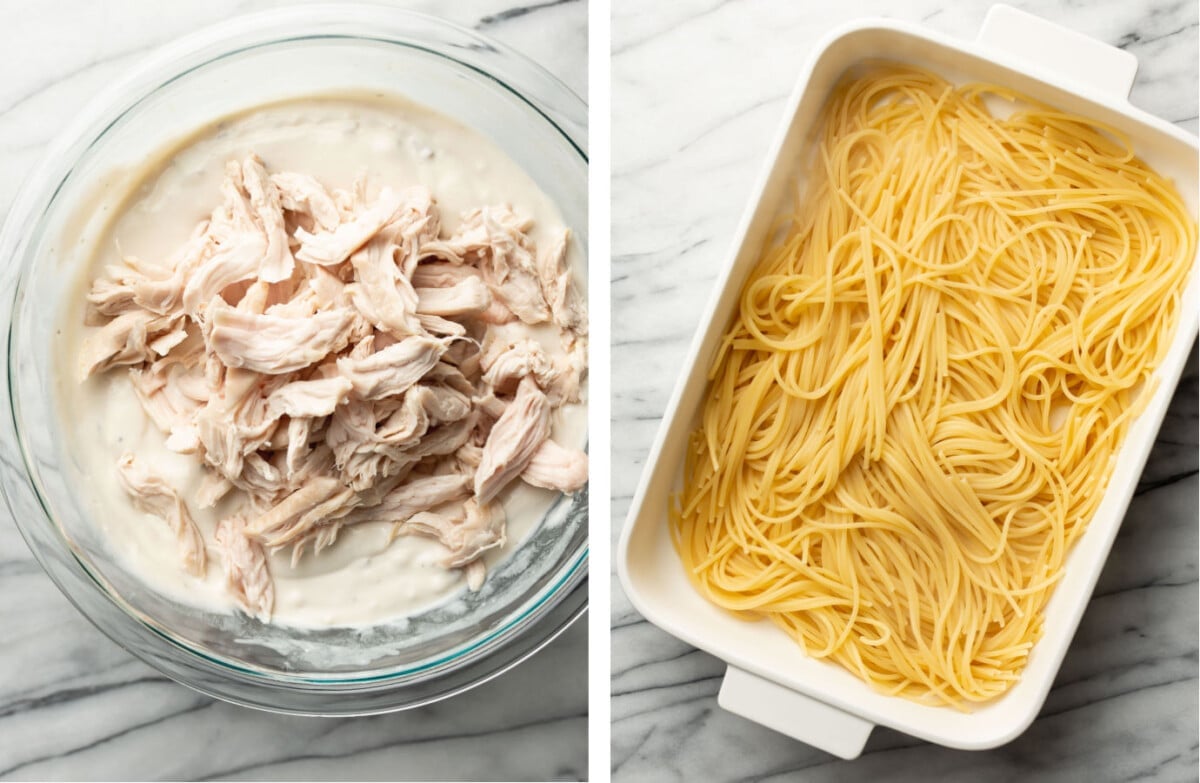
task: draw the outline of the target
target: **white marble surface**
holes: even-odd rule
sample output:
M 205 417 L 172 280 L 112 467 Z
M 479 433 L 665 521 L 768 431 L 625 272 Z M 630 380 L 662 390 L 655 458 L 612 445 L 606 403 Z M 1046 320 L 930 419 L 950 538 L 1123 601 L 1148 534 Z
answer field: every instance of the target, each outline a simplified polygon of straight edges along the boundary
M 715 701 L 724 665 L 643 621 L 613 581 L 613 763 L 615 780 L 970 781 L 1184 781 L 1197 779 L 1197 375 L 1195 353 L 1107 568 L 1041 718 L 1019 739 L 1000 749 L 981 752 L 948 751 L 884 729 L 876 729 L 862 758 L 846 763 L 720 710 Z M 973 38 L 992 0 L 841 0 L 837 3 L 691 0 L 663 3 L 613 0 L 613 54 L 613 530 L 614 543 L 693 332 L 801 65 L 817 39 L 836 24 L 866 15 L 907 18 L 962 37 Z M 1197 130 L 1197 4 L 1191 0 L 1062 0 L 1014 4 L 1130 50 L 1142 63 L 1131 101 L 1195 134 Z
M 420 710 L 379 717 L 332 720 L 273 716 L 216 702 L 170 682 L 110 642 L 73 609 L 36 565 L 11 521 L 0 517 L 0 708 L 0 778 L 56 780 L 111 779 L 579 779 L 587 775 L 587 625 L 579 622 L 546 649 L 511 672 L 465 695 Z M 52 0 L 34 3 L 0 0 L 5 22 L 0 31 L 0 213 L 6 212 L 17 186 L 55 130 L 93 93 L 155 47 L 198 27 L 240 13 L 284 4 L 279 2 L 214 0 L 163 3 L 152 0 Z M 520 7 L 511 0 L 472 0 L 450 4 L 427 0 L 395 4 L 436 13 L 479 29 L 531 55 L 583 96 L 587 89 L 587 0 L 563 0 Z

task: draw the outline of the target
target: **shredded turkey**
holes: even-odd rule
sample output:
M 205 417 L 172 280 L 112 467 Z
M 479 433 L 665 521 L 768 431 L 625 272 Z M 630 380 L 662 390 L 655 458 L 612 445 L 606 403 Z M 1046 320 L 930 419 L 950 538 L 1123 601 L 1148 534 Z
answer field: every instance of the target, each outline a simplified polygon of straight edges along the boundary
M 269 621 L 274 606 L 273 551 L 290 549 L 292 564 L 332 547 L 346 526 L 384 524 L 396 535 L 436 539 L 446 551 L 443 566 L 461 570 L 470 589 L 480 589 L 486 574 L 483 555 L 506 544 L 505 491 L 514 481 L 567 494 L 579 491 L 587 482 L 587 455 L 552 440 L 554 409 L 578 401 L 586 367 L 586 312 L 568 266 L 569 233 L 563 231 L 539 251 L 530 221 L 505 203 L 471 209 L 446 228 L 433 196 L 425 187 L 380 188 L 373 198 L 365 177 L 350 191 L 331 189 L 307 173 L 271 171 L 257 156 L 227 163 L 219 203 L 172 256 L 146 261 L 128 255 L 93 281 L 84 318 L 90 327 L 78 363 L 83 379 L 121 368 L 168 448 L 202 463 L 203 479 L 188 499 L 129 453 L 117 463 L 118 477 L 136 508 L 163 520 L 177 536 L 184 568 L 197 576 L 206 573 L 206 539 L 187 507 L 219 509 L 219 523 L 208 534 L 222 564 L 228 589 L 247 613 Z

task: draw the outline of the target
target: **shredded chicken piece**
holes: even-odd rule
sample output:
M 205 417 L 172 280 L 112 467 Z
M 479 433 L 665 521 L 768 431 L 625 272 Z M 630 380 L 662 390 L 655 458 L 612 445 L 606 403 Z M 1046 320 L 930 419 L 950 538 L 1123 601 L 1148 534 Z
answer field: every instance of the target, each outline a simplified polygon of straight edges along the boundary
M 248 536 L 272 548 L 289 543 L 314 525 L 328 523 L 335 506 L 342 506 L 347 513 L 352 508 L 353 492 L 342 486 L 335 476 L 322 476 L 315 478 L 290 494 L 249 525 L 246 530 Z
M 199 448 L 199 440 L 194 419 L 202 405 L 184 393 L 184 385 L 176 381 L 174 376 L 184 372 L 179 364 L 151 364 L 147 369 L 133 368 L 129 373 L 131 383 L 147 415 L 164 434 L 168 435 L 167 447 L 180 453 L 193 453 Z
M 150 344 L 155 337 L 174 330 L 179 319 L 169 316 L 160 316 L 148 311 L 136 310 L 121 314 L 84 339 L 80 365 L 81 379 L 85 379 L 95 373 L 102 372 L 116 366 L 138 365 L 157 358 Z
M 137 461 L 132 454 L 126 453 L 117 461 L 118 476 L 122 485 L 137 510 L 160 518 L 169 525 L 178 539 L 181 558 L 187 572 L 201 577 L 206 569 L 206 549 L 203 537 L 191 517 L 186 506 L 175 490 L 169 486 L 165 480 Z
M 301 460 L 312 451 L 310 440 L 314 421 L 312 417 L 294 417 L 289 419 L 287 433 L 287 441 L 285 461 L 288 481 L 292 481 L 300 468 Z
M 266 553 L 262 546 L 245 535 L 246 520 L 240 515 L 236 515 L 218 521 L 214 538 L 225 566 L 226 578 L 229 588 L 247 610 L 265 620 L 269 620 L 274 606 L 274 584 L 270 574 Z
M 280 172 L 271 176 L 271 180 L 278 190 L 281 204 L 285 210 L 302 214 L 311 218 L 315 227 L 327 232 L 334 231 L 340 222 L 340 215 L 336 205 L 323 186 L 314 178 L 305 174 L 289 172 Z
M 446 288 L 454 286 L 468 279 L 482 280 L 479 270 L 474 267 L 446 262 L 426 262 L 416 267 L 411 279 L 413 286 L 417 288 Z
M 428 255 L 461 264 L 474 257 L 483 278 L 497 299 L 510 311 L 527 324 L 543 323 L 551 318 L 539 281 L 532 242 L 524 232 L 529 228 L 529 222 L 515 213 L 507 205 L 473 210 L 464 215 L 458 231 L 446 241 L 426 245 Z
M 323 266 L 334 266 L 348 259 L 353 252 L 362 246 L 392 219 L 403 204 L 402 198 L 389 188 L 384 188 L 376 202 L 350 222 L 340 224 L 333 230 L 312 234 L 302 229 L 296 229 L 295 236 L 302 244 L 296 255 L 296 259 Z
M 351 262 L 357 282 L 345 286 L 345 293 L 363 316 L 377 328 L 399 338 L 422 333 L 421 322 L 417 315 L 418 297 L 408 278 L 402 275 L 393 258 L 398 247 L 395 243 L 401 226 L 393 225 L 379 233 L 351 256 Z
M 513 401 L 496 422 L 483 448 L 479 466 L 475 476 L 475 495 L 480 502 L 487 503 L 497 496 L 508 483 L 521 474 L 526 465 L 550 433 L 550 407 L 547 399 L 530 376 L 525 376 L 521 381 Z
M 260 270 L 268 248 L 268 240 L 261 227 L 256 223 L 244 185 L 242 167 L 237 161 L 229 161 L 226 166 L 226 175 L 222 187 L 224 204 L 213 212 L 208 224 L 207 235 L 211 246 L 191 269 L 183 290 L 182 301 L 184 310 L 194 317 L 198 316 L 210 302 L 229 286 L 256 278 Z
M 288 492 L 289 488 L 281 471 L 260 453 L 256 451 L 245 455 L 241 474 L 231 480 L 234 486 L 248 493 L 253 499 L 262 504 L 268 505 L 277 501 Z
M 501 493 L 515 480 L 563 492 L 578 492 L 587 481 L 587 455 L 550 440 L 552 410 L 578 398 L 586 367 L 586 314 L 567 265 L 569 233 L 540 251 L 530 236 L 531 222 L 504 204 L 467 211 L 456 230 L 444 234 L 436 202 L 427 188 L 381 189 L 374 199 L 364 177 L 349 191 L 329 190 L 308 174 L 270 171 L 254 154 L 226 165 L 219 204 L 174 255 L 152 264 L 127 255 L 91 283 L 84 319 L 90 327 L 79 361 L 82 378 L 125 366 L 140 403 L 171 449 L 202 461 L 205 474 L 194 496 L 198 508 L 220 508 L 213 542 L 223 561 L 229 589 L 247 612 L 269 620 L 275 596 L 267 552 L 290 546 L 293 564 L 334 544 L 345 525 L 391 524 L 393 535 L 431 536 L 448 550 L 443 566 L 462 571 L 471 590 L 479 590 L 487 573 L 482 555 L 506 542 Z M 187 571 L 203 574 L 206 542 L 180 497 L 167 483 L 126 454 L 117 471 L 136 507 L 163 519 L 176 531 Z
M 466 328 L 460 323 L 439 316 L 423 313 L 418 313 L 418 320 L 423 330 L 431 334 L 456 337 L 466 336 Z
M 465 566 L 463 570 L 467 581 L 468 589 L 474 592 L 478 592 L 482 587 L 486 578 L 486 566 L 482 559 L 476 559 Z
M 187 332 L 184 326 L 181 324 L 174 329 L 159 336 L 148 342 L 149 348 L 156 354 L 160 356 L 165 356 L 175 347 L 187 339 Z
M 282 544 L 291 543 L 293 547 L 293 564 L 297 563 L 308 543 L 314 543 L 314 552 L 318 552 L 335 542 L 339 530 L 345 525 L 356 524 L 366 521 L 381 522 L 396 520 L 402 521 L 421 513 L 420 509 L 460 499 L 467 493 L 467 480 L 461 474 L 418 478 L 396 487 L 369 506 L 364 505 L 365 497 L 359 494 L 354 510 L 331 517 L 318 524 L 307 523 L 304 517 L 299 518 L 294 527 L 275 539 Z M 325 503 L 327 507 L 335 507 L 342 512 L 341 496 L 337 495 Z
M 438 339 L 415 335 L 363 358 L 344 358 L 338 360 L 337 365 L 342 374 L 352 383 L 354 391 L 362 398 L 370 400 L 402 393 L 415 384 L 437 364 L 447 347 L 446 343 Z
M 259 272 L 259 280 L 266 283 L 276 283 L 290 278 L 294 270 L 295 263 L 289 244 L 278 189 L 270 179 L 258 156 L 252 155 L 242 163 L 243 180 L 251 205 L 266 236 L 267 245 Z
M 564 448 L 553 440 L 545 439 L 526 464 L 520 476 L 524 481 L 532 485 L 568 494 L 572 494 L 579 490 L 588 482 L 588 456 L 580 450 Z
M 223 374 L 223 384 L 196 415 L 195 421 L 206 463 L 234 483 L 243 470 L 245 456 L 257 450 L 270 439 L 279 421 L 268 415 L 268 398 L 273 389 L 288 380 L 286 376 L 267 377 L 254 372 L 227 367 Z
M 369 521 L 399 524 L 406 522 L 414 515 L 447 502 L 465 499 L 470 491 L 470 478 L 461 474 L 443 475 L 412 478 L 389 493 L 376 505 L 357 509 L 348 514 L 345 520 L 346 524 Z
M 587 369 L 586 342 L 583 338 L 574 340 L 564 340 L 566 352 L 564 357 L 554 359 L 555 366 L 559 369 L 558 379 L 555 385 L 556 395 L 566 402 L 579 402 L 580 398 L 582 381 L 586 375 Z
M 192 271 L 209 251 L 211 245 L 208 220 L 198 224 L 191 238 L 169 261 L 169 267 L 160 267 L 131 256 L 123 257 L 122 264 L 106 267 L 106 276 L 95 279 L 87 299 L 89 303 L 88 322 L 95 325 L 102 316 L 115 316 L 140 308 L 159 315 L 177 315 L 181 309 L 185 282 Z
M 544 253 L 538 257 L 538 274 L 544 298 L 550 309 L 553 321 L 561 329 L 575 336 L 587 335 L 587 321 L 585 311 L 566 261 L 570 236 L 569 231 L 564 230 L 557 241 Z
M 349 338 L 349 329 L 352 323 L 352 313 L 346 310 L 316 313 L 308 317 L 296 318 L 245 313 L 216 300 L 208 310 L 211 323 L 210 341 L 213 350 L 228 368 L 243 368 L 269 374 L 283 374 L 298 371 L 345 347 Z
M 455 529 L 453 538 L 448 545 L 452 555 L 443 562 L 448 567 L 461 567 L 477 560 L 482 553 L 490 549 L 503 546 L 505 542 L 505 516 L 502 506 L 497 502 L 482 503 L 475 498 L 465 501 L 466 519 L 461 526 Z
M 437 539 L 451 553 L 442 563 L 448 568 L 461 568 L 480 561 L 480 556 L 488 550 L 505 545 L 505 514 L 500 503 L 479 504 L 473 497 L 465 501 L 460 509 L 450 513 L 434 511 L 421 511 L 393 525 L 392 536 L 410 533 Z
M 468 277 L 451 286 L 431 288 L 419 288 L 415 290 L 417 301 L 417 309 L 418 313 L 447 317 L 463 317 L 476 316 L 486 311 L 492 305 L 492 298 L 488 289 L 478 277 Z
M 515 340 L 498 339 L 486 347 L 481 358 L 481 365 L 484 369 L 483 380 L 494 390 L 501 393 L 512 393 L 521 379 L 531 374 L 543 390 L 555 389 L 560 371 L 548 357 L 542 345 L 533 339 L 523 337 Z
M 196 499 L 197 506 L 202 509 L 213 507 L 234 488 L 232 483 L 218 473 L 210 471 L 205 471 L 201 484 L 197 492 Z
M 339 376 L 331 378 L 305 381 L 294 381 L 278 389 L 271 394 L 267 402 L 268 413 L 275 416 L 286 415 L 294 419 L 298 417 L 324 417 L 332 414 L 339 404 L 346 398 L 353 386 L 347 378 Z
M 459 421 L 470 415 L 472 404 L 470 397 L 462 392 L 447 385 L 431 385 L 419 384 L 409 389 L 405 396 L 405 403 L 412 399 L 433 422 L 442 423 Z

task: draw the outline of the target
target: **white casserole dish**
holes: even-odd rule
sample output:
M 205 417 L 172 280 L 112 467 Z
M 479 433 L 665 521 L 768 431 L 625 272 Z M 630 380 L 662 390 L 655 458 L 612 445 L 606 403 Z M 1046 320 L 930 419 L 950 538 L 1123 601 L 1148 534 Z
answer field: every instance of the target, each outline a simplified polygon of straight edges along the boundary
M 1176 184 L 1193 215 L 1197 210 L 1198 141 L 1169 123 L 1132 106 L 1127 99 L 1138 64 L 1133 55 L 1001 4 L 991 9 L 976 41 L 958 40 L 914 25 L 887 20 L 871 20 L 836 29 L 817 46 L 789 101 L 787 112 L 708 308 L 666 412 L 618 545 L 617 563 L 620 580 L 634 606 L 652 623 L 728 663 L 718 702 L 724 708 L 846 759 L 858 757 L 874 725 L 882 725 L 938 744 L 961 749 L 984 749 L 1010 742 L 1031 724 L 1042 706 L 1083 613 L 1129 503 L 1197 332 L 1200 283 L 1194 262 L 1183 297 L 1180 318 L 1146 409 L 1131 427 L 1096 515 L 1069 555 L 1063 576 L 1046 607 L 1044 636 L 1035 647 L 1020 681 L 1006 695 L 968 713 L 882 695 L 839 666 L 806 657 L 795 643 L 768 620 L 747 623 L 714 606 L 693 589 L 671 543 L 666 510 L 671 494 L 679 488 L 684 450 L 704 402 L 713 354 L 734 312 L 740 290 L 758 260 L 771 223 L 789 194 L 807 143 L 827 95 L 846 68 L 867 59 L 888 59 L 925 67 L 955 82 L 982 81 L 1010 87 L 1031 97 L 1112 126 L 1128 135 L 1137 153 Z

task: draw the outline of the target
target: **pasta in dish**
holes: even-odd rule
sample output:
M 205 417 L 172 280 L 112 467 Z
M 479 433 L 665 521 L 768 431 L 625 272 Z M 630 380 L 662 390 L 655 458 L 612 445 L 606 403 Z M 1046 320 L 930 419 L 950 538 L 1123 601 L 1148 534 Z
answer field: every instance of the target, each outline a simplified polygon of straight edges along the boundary
M 688 447 L 683 486 L 670 509 L 674 543 L 695 587 L 711 602 L 752 618 L 767 617 L 792 635 L 808 655 L 836 662 L 885 693 L 961 708 L 1000 696 L 1017 681 L 1042 630 L 1044 608 L 1070 551 L 1099 504 L 1124 435 L 1142 407 L 1178 319 L 1179 301 L 1196 249 L 1196 224 L 1173 186 L 1139 159 L 1116 131 L 993 85 L 956 85 L 908 65 L 876 64 L 842 79 L 826 105 L 814 159 L 796 212 L 750 276 L 711 370 L 709 396 Z M 1004 118 L 988 110 L 997 99 L 1013 108 Z

